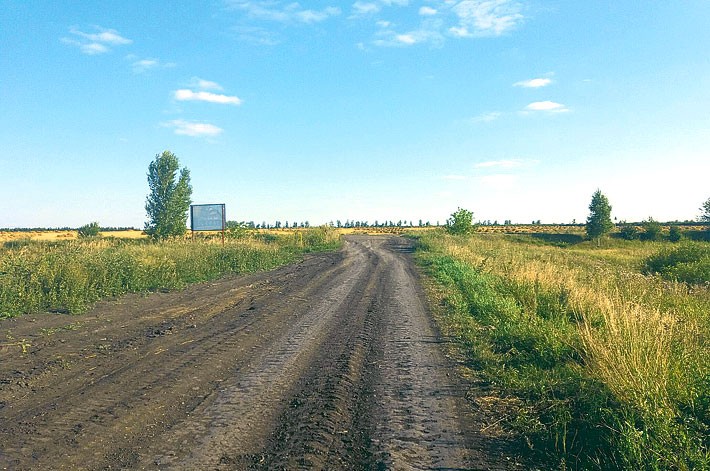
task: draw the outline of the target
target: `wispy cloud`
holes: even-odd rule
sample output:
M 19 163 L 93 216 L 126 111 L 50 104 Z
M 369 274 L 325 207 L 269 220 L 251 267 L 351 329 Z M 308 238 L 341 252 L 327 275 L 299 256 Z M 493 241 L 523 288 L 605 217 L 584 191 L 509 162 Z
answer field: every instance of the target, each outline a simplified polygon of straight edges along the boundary
M 497 120 L 504 114 L 496 111 L 497 112 L 491 112 L 482 114 L 474 117 L 470 119 L 470 123 L 474 123 L 491 122 Z
M 109 52 L 113 46 L 117 46 L 131 44 L 133 41 L 122 36 L 115 30 L 95 27 L 96 32 L 87 33 L 73 27 L 70 30 L 71 37 L 64 37 L 60 39 L 64 43 L 78 47 L 82 53 L 89 55 L 103 54 Z
M 416 44 L 427 43 L 437 46 L 443 42 L 444 38 L 437 28 L 433 28 L 426 24 L 422 25 L 419 29 L 416 29 L 405 32 L 399 33 L 390 28 L 388 23 L 381 23 L 381 28 L 376 34 L 376 38 L 372 42 L 374 45 L 383 47 L 411 46 Z
M 372 42 L 376 46 L 399 46 L 426 43 L 439 47 L 446 38 L 467 38 L 502 35 L 516 28 L 524 19 L 522 6 L 514 0 L 486 0 L 438 1 L 429 5 L 415 7 L 407 2 L 364 1 L 360 0 L 353 5 L 354 17 L 373 16 L 377 19 L 377 24 L 380 28 Z M 384 27 L 379 13 L 386 7 L 394 6 L 416 8 L 419 24 L 415 26 L 407 28 L 387 22 Z
M 531 111 L 554 112 L 566 112 L 570 110 L 564 105 L 556 102 L 550 101 L 540 101 L 528 104 L 525 108 L 526 111 Z
M 231 96 L 222 94 L 218 94 L 206 91 L 195 91 L 188 89 L 179 89 L 174 92 L 174 98 L 179 101 L 201 101 L 220 104 L 242 105 L 242 100 L 236 96 Z
M 256 26 L 238 25 L 233 28 L 234 32 L 239 40 L 262 46 L 274 46 L 280 43 L 281 39 L 277 33 L 266 28 Z
M 375 26 L 374 36 L 369 40 L 372 45 L 388 47 L 424 44 L 439 46 L 448 38 L 465 38 L 503 35 L 519 26 L 524 21 L 522 0 L 430 0 L 416 5 L 406 0 L 353 0 L 349 8 L 349 14 L 343 17 L 348 21 L 369 22 Z M 230 10 L 242 13 L 239 23 L 234 29 L 241 39 L 262 44 L 279 44 L 278 33 L 269 29 L 268 23 L 278 23 L 286 25 L 301 24 L 316 24 L 342 15 L 342 10 L 337 6 L 323 6 L 313 9 L 289 0 L 223 0 Z M 392 22 L 392 16 L 387 13 L 394 8 L 402 10 L 402 14 L 396 14 L 397 22 Z M 364 50 L 366 41 L 357 41 L 358 47 Z
M 180 119 L 162 123 L 162 126 L 174 129 L 174 133 L 177 135 L 183 135 L 193 137 L 213 137 L 222 133 L 223 129 L 209 123 L 191 121 L 179 120 Z
M 351 18 L 362 17 L 375 14 L 381 10 L 381 6 L 377 3 L 371 2 L 356 1 L 352 6 L 352 13 Z
M 147 72 L 151 70 L 163 68 L 168 68 L 175 67 L 176 64 L 171 62 L 165 63 L 160 61 L 159 59 L 151 58 L 138 59 L 135 55 L 130 55 L 126 58 L 131 61 L 131 65 L 134 73 L 139 74 Z
M 273 0 L 252 1 L 238 0 L 232 0 L 227 2 L 229 6 L 235 9 L 243 11 L 251 18 L 283 23 L 303 23 L 307 24 L 321 22 L 333 17 L 341 14 L 341 8 L 330 6 L 320 10 L 305 9 L 297 3 L 285 2 Z
M 536 78 L 532 79 L 521 81 L 512 84 L 517 87 L 530 88 L 539 88 L 544 87 L 552 83 L 552 79 L 548 78 Z
M 452 9 L 459 19 L 459 24 L 449 29 L 450 33 L 458 37 L 485 36 L 499 36 L 517 27 L 523 21 L 522 6 L 513 0 L 464 0 L 456 4 Z
M 219 84 L 213 81 L 206 80 L 198 77 L 193 77 L 190 81 L 190 86 L 203 90 L 209 90 L 222 91 L 223 87 Z

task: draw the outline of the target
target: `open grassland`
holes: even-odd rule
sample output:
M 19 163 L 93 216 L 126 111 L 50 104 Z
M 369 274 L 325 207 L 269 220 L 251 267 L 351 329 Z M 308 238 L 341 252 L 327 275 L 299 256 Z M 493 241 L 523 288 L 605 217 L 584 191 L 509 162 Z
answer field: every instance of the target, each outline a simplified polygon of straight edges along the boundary
M 453 237 L 441 231 L 420 235 L 419 260 L 433 281 L 429 289 L 445 333 L 459 339 L 471 373 L 497 390 L 511 412 L 505 419 L 508 427 L 526 437 L 532 452 L 551 460 L 558 469 L 710 469 L 710 350 L 708 346 L 710 327 L 709 243 L 685 242 L 680 247 L 670 243 L 608 240 L 600 248 L 590 242 L 566 243 L 564 238 L 527 235 L 479 234 L 468 237 Z M 691 284 L 675 280 L 689 270 L 693 275 Z M 654 269 L 654 263 L 673 268 L 668 271 Z
M 155 242 L 145 239 L 99 238 L 40 241 L 25 238 L 6 241 L 0 248 L 0 317 L 11 317 L 37 311 L 80 312 L 99 299 L 128 293 L 179 289 L 190 283 L 211 280 L 230 273 L 241 273 L 268 269 L 293 261 L 301 254 L 309 251 L 335 248 L 339 242 L 339 236 L 330 228 L 314 228 L 294 234 L 262 234 L 252 233 L 228 238 L 223 246 L 219 238 L 201 236 L 192 241 L 188 239 Z

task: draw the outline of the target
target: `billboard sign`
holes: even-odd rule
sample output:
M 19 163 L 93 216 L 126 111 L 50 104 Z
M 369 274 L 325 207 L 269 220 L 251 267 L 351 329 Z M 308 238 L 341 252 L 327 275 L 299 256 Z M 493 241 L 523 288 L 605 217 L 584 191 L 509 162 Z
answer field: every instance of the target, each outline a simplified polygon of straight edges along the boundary
M 225 204 L 202 204 L 198 205 L 190 205 L 191 227 L 191 231 L 224 231 L 226 226 Z

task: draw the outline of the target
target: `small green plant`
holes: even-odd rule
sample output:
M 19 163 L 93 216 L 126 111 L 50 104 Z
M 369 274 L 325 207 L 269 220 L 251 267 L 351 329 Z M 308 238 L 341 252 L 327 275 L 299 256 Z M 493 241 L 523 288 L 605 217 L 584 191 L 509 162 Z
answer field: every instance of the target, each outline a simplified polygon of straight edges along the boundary
M 92 222 L 81 226 L 78 230 L 78 235 L 80 238 L 95 237 L 99 236 L 100 232 L 100 227 L 98 222 Z

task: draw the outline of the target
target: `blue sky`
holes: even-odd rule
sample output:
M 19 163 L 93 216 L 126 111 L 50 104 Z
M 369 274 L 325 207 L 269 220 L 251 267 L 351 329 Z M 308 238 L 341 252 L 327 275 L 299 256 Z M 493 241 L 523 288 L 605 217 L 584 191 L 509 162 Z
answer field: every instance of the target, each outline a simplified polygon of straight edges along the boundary
M 0 1 L 0 227 L 77 226 L 96 220 L 102 225 L 144 227 L 148 164 L 161 151 L 170 149 L 191 172 L 194 203 L 226 203 L 228 220 L 276 221 L 403 220 L 442 222 L 459 206 L 472 210 L 476 219 L 527 223 L 538 219 L 546 223 L 584 221 L 593 192 L 598 188 L 608 197 L 618 220 L 693 220 L 710 194 L 710 4 L 707 0 L 654 1 L 498 0 L 379 0 L 294 2 L 273 0 L 220 0 L 197 2 Z

